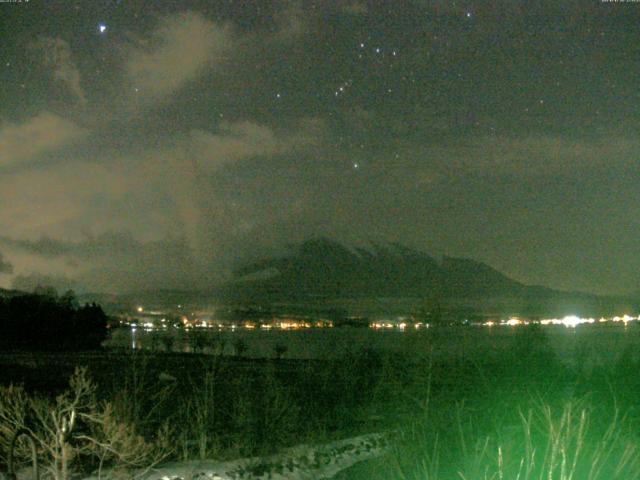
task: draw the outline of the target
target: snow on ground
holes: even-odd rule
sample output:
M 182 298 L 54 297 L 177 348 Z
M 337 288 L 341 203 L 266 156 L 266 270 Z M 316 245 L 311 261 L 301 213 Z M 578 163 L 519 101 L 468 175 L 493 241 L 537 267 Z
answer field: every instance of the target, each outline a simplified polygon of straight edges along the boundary
M 239 459 L 227 462 L 205 461 L 180 462 L 163 464 L 148 472 L 131 473 L 132 478 L 143 480 L 311 480 L 330 479 L 343 470 L 359 462 L 377 457 L 387 453 L 389 446 L 389 434 L 373 433 L 321 445 L 301 445 L 287 449 L 277 455 L 263 458 L 259 457 Z M 103 473 L 101 477 L 91 477 L 83 480 L 107 480 L 112 477 Z

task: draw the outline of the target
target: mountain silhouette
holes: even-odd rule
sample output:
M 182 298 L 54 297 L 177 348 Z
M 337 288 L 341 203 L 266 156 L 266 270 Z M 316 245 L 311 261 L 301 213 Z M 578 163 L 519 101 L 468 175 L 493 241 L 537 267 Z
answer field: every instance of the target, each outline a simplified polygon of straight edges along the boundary
M 470 259 L 446 257 L 439 262 L 428 254 L 397 244 L 373 244 L 370 248 L 348 247 L 330 239 L 320 238 L 307 241 L 295 248 L 292 254 L 281 257 L 263 259 L 238 269 L 232 288 L 256 295 L 299 298 L 310 297 L 334 298 L 343 297 L 422 297 L 436 294 L 446 296 L 521 293 L 526 287 L 521 283 L 511 279 L 487 265 Z
M 627 297 L 599 296 L 590 293 L 558 291 L 544 286 L 528 285 L 510 278 L 487 264 L 468 258 L 445 257 L 439 260 L 425 253 L 396 243 L 386 244 L 373 244 L 367 248 L 347 246 L 327 238 L 315 238 L 293 247 L 290 253 L 279 257 L 265 258 L 246 265 L 236 271 L 234 279 L 218 290 L 222 297 L 236 301 L 265 303 L 282 302 L 304 302 L 376 299 L 412 299 L 414 305 L 424 301 L 445 303 L 451 308 L 470 309 L 488 314 L 520 314 L 535 317 L 572 314 L 596 316 L 635 311 L 638 305 L 636 301 Z

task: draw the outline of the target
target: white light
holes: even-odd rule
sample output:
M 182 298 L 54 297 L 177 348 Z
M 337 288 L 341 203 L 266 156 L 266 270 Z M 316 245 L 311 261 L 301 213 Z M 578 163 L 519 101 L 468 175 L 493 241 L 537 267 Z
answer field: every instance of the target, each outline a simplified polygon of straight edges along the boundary
M 98 28 L 100 33 L 104 33 L 106 31 L 107 27 L 105 24 L 102 23 L 98 25 Z
M 562 320 L 562 324 L 563 324 L 567 327 L 575 328 L 578 325 L 582 322 L 580 318 L 576 316 L 565 316 Z

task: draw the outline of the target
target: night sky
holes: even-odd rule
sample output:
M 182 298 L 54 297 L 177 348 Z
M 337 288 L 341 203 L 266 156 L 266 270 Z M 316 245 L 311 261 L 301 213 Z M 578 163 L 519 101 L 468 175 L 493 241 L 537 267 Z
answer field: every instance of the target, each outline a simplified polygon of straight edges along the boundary
M 638 291 L 640 272 L 640 3 L 582 1 L 278 1 L 25 1 L 0 5 L 0 286 L 30 289 L 39 283 L 81 290 L 112 292 L 157 288 L 204 289 L 223 279 L 239 263 L 318 235 L 352 244 L 395 241 L 436 255 L 466 256 L 485 262 L 517 280 L 559 288 L 604 293 Z

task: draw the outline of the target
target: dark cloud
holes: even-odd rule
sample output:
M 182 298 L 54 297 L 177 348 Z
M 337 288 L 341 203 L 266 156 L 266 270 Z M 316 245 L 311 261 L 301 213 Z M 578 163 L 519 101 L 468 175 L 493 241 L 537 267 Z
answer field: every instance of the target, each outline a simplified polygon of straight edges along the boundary
M 21 275 L 17 275 L 12 282 L 12 288 L 26 292 L 33 292 L 38 289 L 47 288 L 51 288 L 58 292 L 64 292 L 70 290 L 76 290 L 79 288 L 83 288 L 78 283 L 70 279 L 60 276 L 32 273 L 33 274 Z
M 68 42 L 60 38 L 49 38 L 45 37 L 36 42 L 34 46 L 41 51 L 44 65 L 52 71 L 54 80 L 62 83 L 75 100 L 83 106 L 86 104 L 86 96 L 81 84 L 80 73 L 73 60 L 70 46 Z
M 4 259 L 2 253 L 0 253 L 0 274 L 9 274 L 13 273 L 13 266 L 11 263 Z
M 160 286 L 166 288 L 206 288 L 199 275 L 212 275 L 213 271 L 208 269 L 207 265 L 198 266 L 187 243 L 182 239 L 141 242 L 128 233 L 106 233 L 100 236 L 73 242 L 56 240 L 46 237 L 33 241 L 12 239 L 4 237 L 0 239 L 0 243 L 15 250 L 43 257 L 64 259 L 67 265 L 73 267 L 74 274 L 68 275 L 54 275 L 35 273 L 17 275 L 13 285 L 17 288 L 25 288 L 32 285 L 42 284 L 46 280 L 46 286 L 53 286 L 57 288 L 68 284 L 77 290 L 121 291 L 147 289 Z
M 31 253 L 47 257 L 55 257 L 71 253 L 73 249 L 66 243 L 46 237 L 34 241 L 13 239 L 9 237 L 0 237 L 0 243 L 10 247 L 16 247 Z

